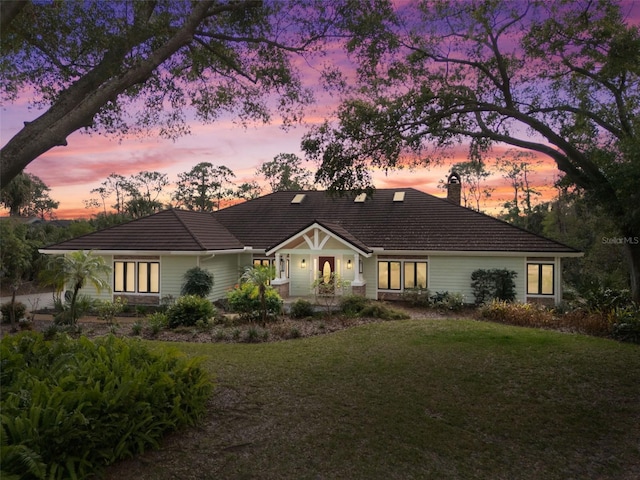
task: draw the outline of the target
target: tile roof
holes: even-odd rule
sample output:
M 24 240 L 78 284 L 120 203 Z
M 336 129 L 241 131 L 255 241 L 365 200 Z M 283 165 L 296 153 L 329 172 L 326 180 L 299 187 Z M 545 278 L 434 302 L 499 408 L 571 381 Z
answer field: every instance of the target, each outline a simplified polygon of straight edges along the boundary
M 302 230 L 313 220 L 326 225 L 338 226 L 350 234 L 349 240 L 354 244 L 354 239 L 370 248 L 382 247 L 386 250 L 474 251 L 536 252 L 547 253 L 578 253 L 575 249 L 524 230 L 484 214 L 453 204 L 446 200 L 414 189 L 378 189 L 362 203 L 354 202 L 354 195 L 332 196 L 323 191 L 306 191 L 304 200 L 298 204 L 292 204 L 291 200 L 300 192 L 278 192 L 215 212 L 213 216 L 242 242 L 255 248 L 267 249 L 280 243 L 293 234 Z M 404 201 L 393 201 L 394 194 L 399 191 L 405 191 Z
M 182 210 L 170 209 L 120 225 L 115 226 L 66 241 L 46 248 L 46 250 L 72 250 L 76 249 L 95 250 L 114 250 L 159 251 L 205 251 L 235 249 L 240 249 L 244 246 L 227 230 L 216 221 L 210 213 L 197 212 Z
M 325 191 L 277 192 L 212 213 L 170 210 L 51 246 L 47 250 L 93 249 L 102 250 L 202 251 L 238 249 L 246 246 L 261 250 L 272 248 L 316 222 L 364 251 L 379 248 L 386 250 L 403 250 L 479 252 L 578 253 L 575 249 L 529 232 L 481 213 L 453 204 L 448 201 L 414 189 L 377 189 L 363 202 L 354 202 L 354 195 L 332 196 Z M 392 201 L 397 191 L 405 191 L 403 201 Z M 305 193 L 300 203 L 292 203 L 294 196 Z

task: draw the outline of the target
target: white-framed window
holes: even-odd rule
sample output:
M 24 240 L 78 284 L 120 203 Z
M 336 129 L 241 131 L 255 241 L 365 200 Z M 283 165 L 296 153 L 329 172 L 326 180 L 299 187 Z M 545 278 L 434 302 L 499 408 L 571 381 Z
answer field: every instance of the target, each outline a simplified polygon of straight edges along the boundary
M 551 296 L 555 294 L 555 263 L 527 263 L 527 295 L 546 295 Z
M 113 269 L 114 275 L 114 292 L 123 293 L 159 293 L 160 277 L 160 266 L 159 262 L 150 261 L 120 260 L 115 260 Z

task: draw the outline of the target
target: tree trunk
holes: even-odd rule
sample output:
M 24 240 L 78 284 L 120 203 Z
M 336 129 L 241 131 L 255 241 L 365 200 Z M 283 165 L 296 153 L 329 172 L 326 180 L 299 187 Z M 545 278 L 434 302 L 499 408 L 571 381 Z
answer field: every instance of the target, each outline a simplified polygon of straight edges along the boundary
M 625 250 L 627 255 L 629 268 L 631 293 L 633 301 L 640 304 L 640 236 L 627 236 L 625 239 Z
M 65 146 L 68 135 L 82 128 L 91 126 L 95 115 L 110 101 L 114 100 L 132 86 L 144 83 L 158 67 L 181 48 L 191 42 L 195 30 L 207 15 L 207 11 L 213 2 L 209 1 L 195 4 L 192 12 L 175 34 L 144 59 L 134 66 L 126 70 L 122 70 L 122 61 L 138 43 L 147 40 L 143 38 L 135 38 L 136 32 L 132 33 L 132 39 L 124 39 L 122 44 L 106 53 L 101 63 L 83 77 L 61 92 L 56 102 L 43 114 L 32 122 L 25 122 L 25 126 L 0 150 L 0 188 L 3 188 L 32 161 L 55 146 Z

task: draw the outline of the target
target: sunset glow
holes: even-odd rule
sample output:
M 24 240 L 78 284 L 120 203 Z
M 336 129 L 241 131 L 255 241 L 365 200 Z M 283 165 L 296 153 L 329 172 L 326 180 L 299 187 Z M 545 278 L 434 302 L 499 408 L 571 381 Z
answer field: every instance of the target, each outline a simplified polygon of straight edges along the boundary
M 143 171 L 156 171 L 167 174 L 171 182 L 175 182 L 179 173 L 189 171 L 196 163 L 209 162 L 217 166 L 226 166 L 236 174 L 235 184 L 254 181 L 264 184 L 264 180 L 256 177 L 255 170 L 281 153 L 292 153 L 304 158 L 300 148 L 301 139 L 310 126 L 322 122 L 337 107 L 337 100 L 321 90 L 319 84 L 319 65 L 305 65 L 301 59 L 298 64 L 303 73 L 305 83 L 317 90 L 317 103 L 308 109 L 306 123 L 283 131 L 277 123 L 244 127 L 224 118 L 212 125 L 190 122 L 191 134 L 173 142 L 152 134 L 139 138 L 116 138 L 76 132 L 67 138 L 68 146 L 53 148 L 30 164 L 26 171 L 39 177 L 51 188 L 50 197 L 61 203 L 54 215 L 60 219 L 89 217 L 99 211 L 85 208 L 83 201 L 93 196 L 90 191 L 98 186 L 112 173 L 127 176 Z M 408 168 L 387 172 L 372 169 L 373 184 L 378 188 L 413 188 L 439 196 L 446 196 L 439 184 L 445 179 L 451 164 L 467 160 L 465 149 L 462 145 L 448 162 L 424 167 Z M 29 92 L 22 92 L 21 97 L 13 104 L 3 106 L 0 112 L 0 140 L 3 145 L 22 128 L 23 122 L 32 120 L 42 113 L 29 106 Z M 538 155 L 540 162 L 530 176 L 532 186 L 541 193 L 536 202 L 551 200 L 555 194 L 554 185 L 560 174 L 551 158 Z M 497 171 L 486 183 L 493 191 L 483 210 L 493 214 L 500 213 L 504 202 L 511 199 L 513 192 L 508 182 Z M 349 64 L 342 49 L 330 52 L 321 61 L 342 65 Z M 622 2 L 623 10 L 629 12 L 630 22 L 636 24 L 640 8 L 635 1 Z M 494 159 L 504 153 L 505 148 L 497 147 L 486 159 L 489 167 L 494 170 Z M 313 172 L 317 165 L 307 164 L 307 168 Z M 170 200 L 165 196 L 162 201 Z

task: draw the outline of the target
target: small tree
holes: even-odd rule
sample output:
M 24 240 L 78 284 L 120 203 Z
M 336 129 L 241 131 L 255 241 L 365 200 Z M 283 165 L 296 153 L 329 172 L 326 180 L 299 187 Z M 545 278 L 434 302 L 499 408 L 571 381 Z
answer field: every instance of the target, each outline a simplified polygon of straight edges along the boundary
M 59 321 L 64 323 L 75 324 L 81 314 L 78 308 L 79 291 L 88 283 L 92 284 L 99 293 L 104 289 L 109 289 L 109 283 L 105 279 L 111 273 L 111 268 L 107 265 L 102 257 L 96 255 L 91 252 L 77 251 L 57 258 L 66 285 L 71 285 L 70 295 L 65 295 L 68 299 L 68 309 L 64 315 L 59 317 Z
M 327 276 L 321 275 L 313 282 L 312 287 L 314 293 L 315 293 L 317 302 L 325 304 L 327 314 L 331 314 L 332 309 L 336 304 L 338 300 L 342 295 L 346 287 L 350 286 L 350 282 L 341 278 L 341 277 L 334 272 Z
M 259 265 L 247 267 L 241 277 L 241 281 L 252 284 L 258 287 L 258 292 L 260 303 L 260 307 L 261 317 L 263 325 L 266 324 L 268 314 L 267 301 L 267 289 L 270 281 L 275 277 L 275 270 L 273 266 Z
M 205 298 L 210 294 L 214 283 L 214 277 L 210 272 L 199 267 L 195 267 L 188 270 L 184 275 L 184 283 L 181 290 L 181 295 L 194 295 Z

